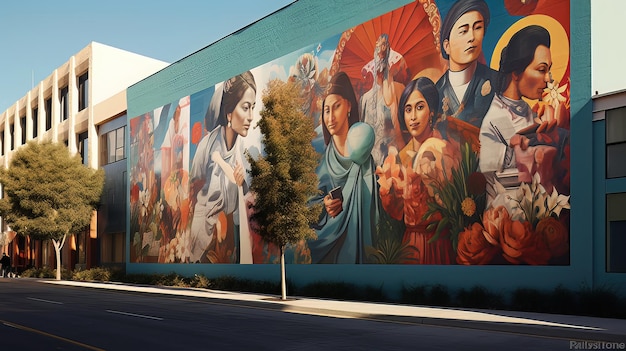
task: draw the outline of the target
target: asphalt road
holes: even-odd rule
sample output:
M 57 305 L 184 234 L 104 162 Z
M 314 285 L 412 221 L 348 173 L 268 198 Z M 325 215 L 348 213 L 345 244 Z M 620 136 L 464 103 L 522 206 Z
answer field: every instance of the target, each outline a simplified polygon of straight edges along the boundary
M 276 350 L 519 350 L 570 350 L 570 340 L 481 330 L 432 326 L 407 323 L 365 320 L 290 313 L 274 309 L 254 307 L 200 298 L 115 291 L 45 284 L 29 279 L 0 279 L 0 348 L 15 350 Z

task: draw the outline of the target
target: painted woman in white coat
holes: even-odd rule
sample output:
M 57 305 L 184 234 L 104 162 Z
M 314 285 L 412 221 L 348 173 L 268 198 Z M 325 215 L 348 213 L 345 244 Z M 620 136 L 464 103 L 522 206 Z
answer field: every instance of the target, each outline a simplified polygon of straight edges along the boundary
M 224 81 L 221 92 L 222 96 L 216 127 L 199 142 L 192 164 L 190 175 L 192 193 L 196 194 L 191 228 L 190 249 L 190 262 L 214 262 L 206 257 L 208 249 L 214 246 L 220 232 L 225 232 L 224 223 L 220 218 L 231 217 L 234 227 L 235 247 L 230 255 L 215 254 L 219 262 L 224 262 L 223 256 L 229 256 L 231 262 L 252 263 L 249 231 L 243 196 L 249 191 L 245 181 L 244 154 L 242 137 L 247 137 L 253 118 L 256 96 L 256 85 L 252 72 L 248 71 Z

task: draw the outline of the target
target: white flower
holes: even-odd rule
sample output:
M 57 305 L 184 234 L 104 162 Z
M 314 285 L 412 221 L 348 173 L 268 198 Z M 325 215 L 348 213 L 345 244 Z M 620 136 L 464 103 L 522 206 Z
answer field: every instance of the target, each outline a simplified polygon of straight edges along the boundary
M 570 209 L 569 198 L 570 198 L 569 194 L 568 196 L 558 194 L 555 188 L 552 193 L 546 200 L 546 204 L 549 212 L 560 216 L 561 209 Z
M 547 87 L 544 90 L 544 95 L 542 100 L 550 105 L 556 109 L 561 102 L 565 102 L 566 98 L 562 94 L 567 88 L 567 84 L 562 85 L 564 86 L 559 87 L 559 82 L 555 80 L 555 81 L 547 83 Z

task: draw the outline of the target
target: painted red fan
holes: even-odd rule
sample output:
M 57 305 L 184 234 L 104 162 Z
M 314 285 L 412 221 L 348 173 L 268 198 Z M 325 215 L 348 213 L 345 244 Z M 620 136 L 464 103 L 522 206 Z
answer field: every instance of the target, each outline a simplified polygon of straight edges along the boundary
M 330 70 L 331 75 L 339 71 L 345 71 L 350 78 L 358 98 L 372 87 L 373 75 L 371 70 L 377 40 L 383 33 L 388 35 L 391 52 L 389 56 L 389 65 L 395 81 L 406 84 L 417 76 L 426 76 L 436 82 L 446 69 L 447 61 L 442 58 L 439 45 L 439 31 L 441 20 L 438 9 L 432 0 L 419 0 L 345 31 L 340 38 Z

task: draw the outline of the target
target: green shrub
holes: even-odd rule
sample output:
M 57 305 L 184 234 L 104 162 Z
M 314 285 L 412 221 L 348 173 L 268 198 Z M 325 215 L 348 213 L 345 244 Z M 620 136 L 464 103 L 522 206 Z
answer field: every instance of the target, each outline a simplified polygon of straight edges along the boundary
M 546 312 L 562 314 L 575 314 L 579 313 L 580 309 L 578 298 L 577 294 L 569 289 L 566 288 L 561 285 L 559 285 L 549 294 L 548 299 L 547 308 Z
M 21 276 L 23 277 L 40 278 L 53 278 L 57 277 L 55 271 L 48 267 L 45 267 L 41 268 L 31 268 L 26 270 L 22 272 Z
M 547 294 L 536 289 L 526 288 L 519 288 L 513 291 L 511 299 L 511 308 L 518 311 L 541 312 L 548 310 L 549 306 L 547 302 L 548 300 L 548 296 Z
M 612 289 L 605 287 L 599 287 L 593 288 L 583 287 L 580 292 L 579 303 L 580 314 L 601 317 L 623 317 L 626 315 L 625 307 L 616 294 Z
M 75 271 L 72 275 L 72 280 L 83 281 L 111 281 L 112 272 L 110 269 L 98 267 L 89 269 L 85 270 Z
M 318 281 L 296 289 L 295 293 L 298 295 L 304 296 L 326 298 L 332 298 L 344 300 L 371 301 L 388 301 L 381 287 L 378 288 L 370 286 L 362 286 L 350 283 L 329 281 Z
M 280 281 L 262 281 L 243 279 L 231 276 L 223 276 L 212 279 L 212 289 L 230 291 L 251 292 L 269 294 L 279 294 L 281 290 Z M 287 284 L 287 292 L 293 291 L 293 286 L 288 279 Z
M 212 282 L 205 276 L 201 274 L 200 275 L 196 274 L 195 274 L 193 278 L 191 278 L 191 280 L 190 284 L 192 287 L 199 288 L 210 289 L 212 286 Z
M 430 286 L 423 286 L 403 287 L 401 294 L 401 301 L 405 303 L 422 305 L 445 306 L 449 306 L 453 305 L 451 297 L 446 286 L 438 284 Z
M 488 289 L 482 286 L 475 286 L 468 290 L 460 289 L 457 294 L 457 302 L 459 306 L 488 309 L 499 309 L 504 307 L 504 304 L 502 296 L 488 291 Z

